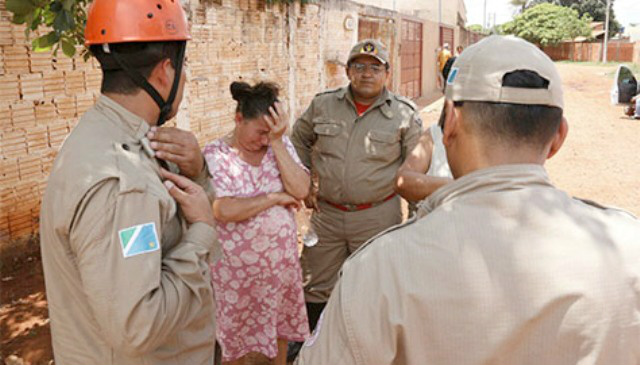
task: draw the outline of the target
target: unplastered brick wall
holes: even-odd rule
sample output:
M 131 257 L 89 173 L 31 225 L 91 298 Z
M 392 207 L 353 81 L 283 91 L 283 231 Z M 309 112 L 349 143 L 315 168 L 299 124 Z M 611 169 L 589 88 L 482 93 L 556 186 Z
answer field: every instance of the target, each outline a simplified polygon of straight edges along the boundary
M 4 0 L 0 1 L 0 242 L 32 235 L 37 231 L 39 204 L 53 160 L 68 133 L 77 123 L 78 117 L 94 103 L 100 83 L 101 73 L 92 60 L 86 62 L 81 58 L 68 59 L 60 52 L 57 57 L 49 53 L 36 53 L 32 51 L 23 26 L 10 23 L 11 15 L 6 9 Z M 39 36 L 32 33 L 31 37 Z
M 183 101 L 177 119 L 171 123 L 195 133 L 202 146 L 232 130 L 235 105 L 228 88 L 232 81 L 243 80 L 252 83 L 259 81 L 274 81 L 281 86 L 281 100 L 286 103 L 292 121 L 303 112 L 315 94 L 326 89 L 345 85 L 348 81 L 344 75 L 344 65 L 350 48 L 357 40 L 357 27 L 349 29 L 343 25 L 346 18 L 356 19 L 363 6 L 344 0 L 328 0 L 302 6 L 298 3 L 267 5 L 264 0 L 183 0 L 188 12 L 193 40 L 187 45 L 188 78 Z M 95 60 L 85 61 L 79 57 L 70 60 L 61 53 L 55 57 L 49 53 L 33 53 L 23 27 L 12 24 L 4 0 L 0 0 L 0 186 L 0 250 L 6 242 L 19 240 L 37 234 L 40 202 L 53 161 L 64 140 L 84 112 L 93 105 L 99 95 L 101 72 Z
M 281 99 L 286 105 L 292 121 L 303 112 L 315 94 L 329 87 L 344 85 L 348 82 L 342 73 L 334 75 L 328 72 L 326 64 L 331 64 L 333 58 L 325 50 L 329 48 L 340 54 L 345 61 L 350 48 L 357 39 L 357 30 L 345 30 L 341 25 L 345 16 L 349 14 L 356 15 L 357 5 L 348 1 L 332 0 L 303 5 L 299 3 L 266 5 L 265 0 L 229 0 L 215 1 L 191 0 L 189 4 L 191 28 L 193 39 L 188 45 L 189 81 L 177 124 L 182 128 L 189 129 L 195 133 L 202 145 L 232 130 L 235 105 L 229 91 L 230 82 L 242 80 L 251 83 L 261 81 L 274 81 L 281 87 Z M 335 27 L 335 18 L 341 24 Z

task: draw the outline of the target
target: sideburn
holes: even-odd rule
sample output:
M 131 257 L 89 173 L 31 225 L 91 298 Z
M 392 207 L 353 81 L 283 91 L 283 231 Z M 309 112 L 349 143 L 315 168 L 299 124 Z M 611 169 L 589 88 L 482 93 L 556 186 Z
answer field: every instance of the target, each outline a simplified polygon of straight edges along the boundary
M 446 102 L 443 106 L 441 113 L 439 118 L 438 125 L 441 129 L 442 132 L 444 132 L 444 127 L 446 119 Z

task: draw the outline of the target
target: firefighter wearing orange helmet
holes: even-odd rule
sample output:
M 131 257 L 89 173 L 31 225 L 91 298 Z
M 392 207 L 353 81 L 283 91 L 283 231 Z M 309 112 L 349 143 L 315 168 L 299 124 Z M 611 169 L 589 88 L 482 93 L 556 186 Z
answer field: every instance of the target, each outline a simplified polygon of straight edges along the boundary
M 103 78 L 100 100 L 83 117 L 65 142 L 55 161 L 42 204 L 41 215 L 41 246 L 51 324 L 55 362 L 59 365 L 74 364 L 209 364 L 213 362 L 215 334 L 214 304 L 208 268 L 217 242 L 210 200 L 213 195 L 208 173 L 194 136 L 188 132 L 157 127 L 176 114 L 182 97 L 185 80 L 183 64 L 186 41 L 190 39 L 187 21 L 179 0 L 95 0 L 89 10 L 85 36 L 87 44 L 102 66 Z

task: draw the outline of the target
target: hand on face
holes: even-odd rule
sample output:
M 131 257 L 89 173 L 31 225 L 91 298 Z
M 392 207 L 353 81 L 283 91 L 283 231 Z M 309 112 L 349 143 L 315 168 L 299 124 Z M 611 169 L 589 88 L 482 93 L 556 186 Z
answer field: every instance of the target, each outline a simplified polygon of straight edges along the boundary
M 288 127 L 288 116 L 282 107 L 282 105 L 280 102 L 276 102 L 273 107 L 269 108 L 269 115 L 265 114 L 264 119 L 270 130 L 269 135 L 269 140 L 271 141 L 280 140 L 282 136 L 286 131 Z
M 181 173 L 186 176 L 193 179 L 199 175 L 203 168 L 204 160 L 197 139 L 193 133 L 176 128 L 170 127 L 156 128 L 158 127 L 152 127 L 147 136 L 151 142 L 151 148 L 155 151 L 156 157 L 176 164 L 179 168 Z

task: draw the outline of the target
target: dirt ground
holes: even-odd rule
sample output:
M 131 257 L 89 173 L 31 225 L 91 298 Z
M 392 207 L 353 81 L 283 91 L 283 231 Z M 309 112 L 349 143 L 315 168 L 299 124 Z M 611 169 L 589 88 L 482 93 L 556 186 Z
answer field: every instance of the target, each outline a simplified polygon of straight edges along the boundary
M 566 103 L 565 113 L 570 125 L 569 135 L 561 151 L 546 166 L 553 181 L 557 186 L 575 196 L 592 199 L 601 203 L 620 207 L 640 216 L 640 162 L 640 121 L 631 120 L 623 116 L 622 107 L 609 105 L 609 94 L 616 66 L 605 66 L 563 63 L 557 64 L 563 77 Z M 52 363 L 49 328 L 44 290 L 42 268 L 36 243 L 32 243 L 17 251 L 11 251 L 0 258 L 0 364 L 12 362 L 8 359 L 11 355 L 23 360 L 24 364 L 43 365 Z M 436 103 L 422 112 L 426 126 L 437 121 L 440 111 L 440 105 Z M 255 364 L 268 362 L 255 359 Z
M 604 65 L 557 62 L 563 81 L 565 101 L 565 115 L 569 124 L 568 136 L 561 150 L 551 159 L 545 165 L 554 184 L 574 196 L 593 200 L 601 204 L 625 209 L 640 217 L 640 120 L 633 120 L 625 116 L 622 111 L 623 106 L 611 106 L 609 95 L 617 65 Z M 441 110 L 442 100 L 424 109 L 422 115 L 425 126 L 437 122 Z M 635 67 L 636 76 L 639 70 Z

